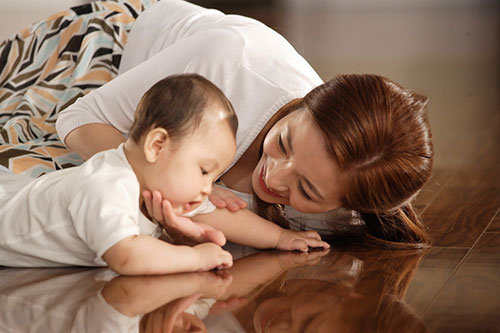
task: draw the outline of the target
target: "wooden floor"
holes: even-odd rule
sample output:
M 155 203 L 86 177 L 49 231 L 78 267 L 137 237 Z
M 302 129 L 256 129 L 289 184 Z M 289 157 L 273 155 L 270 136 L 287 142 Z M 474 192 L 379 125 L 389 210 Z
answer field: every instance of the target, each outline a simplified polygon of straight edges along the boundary
M 246 5 L 249 1 L 228 1 L 203 1 L 232 13 L 244 14 L 261 20 L 288 38 L 325 80 L 339 73 L 370 72 L 382 74 L 430 97 L 429 110 L 436 154 L 434 175 L 417 199 L 417 207 L 432 233 L 434 246 L 426 253 L 401 251 L 331 251 L 327 254 L 313 253 L 308 258 L 298 254 L 263 252 L 242 256 L 231 270 L 232 284 L 227 277 L 199 274 L 183 276 L 181 284 L 175 277 L 143 278 L 142 289 L 135 300 L 111 297 L 105 300 L 120 311 L 127 304 L 140 306 L 155 295 L 165 295 L 153 308 L 145 306 L 138 313 L 166 314 L 172 307 L 193 309 L 198 304 L 198 317 L 204 318 L 204 324 L 187 315 L 174 314 L 176 325 L 206 326 L 209 332 L 267 331 L 272 332 L 373 332 L 416 332 L 429 330 L 435 332 L 500 332 L 500 9 L 497 1 L 438 0 L 434 1 L 384 1 L 312 0 L 263 1 Z M 40 291 L 50 290 L 59 301 L 43 303 L 54 313 L 66 312 L 60 322 L 77 314 L 76 298 L 82 305 L 104 285 L 96 276 L 97 271 L 24 271 L 4 269 L 0 271 L 0 296 L 7 300 L 26 298 L 34 300 Z M 0 330 L 11 331 L 5 323 L 15 322 L 7 314 L 17 310 L 3 300 L 0 304 Z M 131 279 L 123 278 L 105 286 L 130 291 Z M 84 273 L 87 285 L 94 283 L 94 287 L 81 288 L 82 295 L 67 286 L 79 284 Z M 71 282 L 49 290 L 43 281 L 67 281 L 60 277 L 65 275 Z M 204 303 L 189 295 L 201 292 L 218 301 Z M 209 317 L 200 314 L 204 308 L 200 304 L 212 304 Z M 0 5 L 0 21 L 9 15 L 9 11 Z M 184 297 L 174 301 L 166 294 Z M 209 286 L 201 290 L 199 280 Z M 66 301 L 76 306 L 63 306 Z M 71 300 L 65 297 L 72 290 Z M 26 326 L 29 321 L 18 320 Z

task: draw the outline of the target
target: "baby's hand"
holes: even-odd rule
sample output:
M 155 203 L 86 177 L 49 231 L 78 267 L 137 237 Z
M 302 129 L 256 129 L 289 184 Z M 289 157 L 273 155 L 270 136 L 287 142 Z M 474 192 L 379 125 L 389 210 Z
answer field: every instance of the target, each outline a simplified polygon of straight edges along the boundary
M 229 271 L 223 270 L 217 270 L 219 271 L 202 272 L 196 273 L 198 277 L 199 281 L 199 290 L 204 296 L 216 299 L 220 297 L 225 293 L 227 288 L 231 285 L 233 279 Z
M 171 236 L 179 243 L 186 244 L 196 244 L 206 242 L 213 242 L 221 246 L 225 244 L 226 240 L 223 233 L 208 225 L 203 223 L 197 223 L 186 217 L 176 215 L 169 201 L 162 198 L 161 194 L 157 191 L 150 192 L 145 190 L 143 194 L 147 210 L 154 220 L 160 224 L 167 232 Z
M 247 207 L 247 203 L 241 198 L 235 194 L 231 191 L 219 185 L 214 185 L 212 191 L 209 196 L 209 200 L 218 208 L 227 208 L 229 211 L 234 212 Z
M 193 247 L 199 256 L 199 271 L 205 271 L 210 270 L 215 268 L 219 269 L 223 269 L 231 267 L 233 263 L 232 256 L 230 253 L 224 250 L 216 244 L 212 243 L 203 243 Z
M 278 242 L 276 248 L 282 250 L 290 250 L 288 251 L 298 250 L 303 252 L 307 252 L 309 247 L 318 247 L 326 249 L 330 248 L 329 244 L 321 240 L 320 236 L 317 232 L 313 231 L 294 231 L 286 229 L 283 229 Z

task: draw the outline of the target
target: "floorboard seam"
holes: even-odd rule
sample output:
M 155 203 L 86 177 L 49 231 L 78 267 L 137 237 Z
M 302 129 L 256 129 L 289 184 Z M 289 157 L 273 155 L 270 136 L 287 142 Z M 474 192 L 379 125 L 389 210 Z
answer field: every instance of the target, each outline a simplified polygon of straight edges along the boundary
M 495 218 L 500 211 L 500 207 L 499 207 L 489 222 L 481 233 L 456 266 L 452 271 L 449 276 L 439 289 L 432 298 L 430 302 L 428 307 L 424 311 L 422 317 L 425 317 L 436 301 L 436 300 L 443 290 L 447 284 L 454 276 L 468 258 L 478 242 L 485 233 L 488 228 Z

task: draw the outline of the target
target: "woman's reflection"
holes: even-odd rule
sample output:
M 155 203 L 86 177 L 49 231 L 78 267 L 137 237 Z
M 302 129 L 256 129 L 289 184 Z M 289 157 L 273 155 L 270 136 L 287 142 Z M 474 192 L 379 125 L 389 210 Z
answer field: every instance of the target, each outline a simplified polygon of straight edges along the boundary
M 254 332 L 400 332 L 428 332 L 421 320 L 403 300 L 410 281 L 423 254 L 419 252 L 398 251 L 382 252 L 365 251 L 348 253 L 333 252 L 326 256 L 312 269 L 304 266 L 292 268 L 274 280 L 255 295 L 248 295 L 251 299 L 245 306 L 232 308 L 233 319 L 227 314 L 218 314 L 217 303 L 212 307 L 211 316 L 205 319 L 209 331 Z M 233 289 L 234 283 L 227 289 Z

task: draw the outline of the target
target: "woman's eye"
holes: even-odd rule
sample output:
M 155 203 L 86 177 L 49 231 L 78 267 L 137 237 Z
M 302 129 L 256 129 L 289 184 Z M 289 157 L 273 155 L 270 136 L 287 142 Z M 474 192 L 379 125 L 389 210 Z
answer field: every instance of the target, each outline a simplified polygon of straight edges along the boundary
M 278 137 L 278 144 L 280 148 L 281 151 L 286 154 L 286 149 L 283 142 L 282 137 L 280 134 Z
M 299 190 L 305 198 L 309 201 L 313 200 L 312 199 L 306 192 L 303 187 L 301 183 L 299 181 L 298 186 Z

